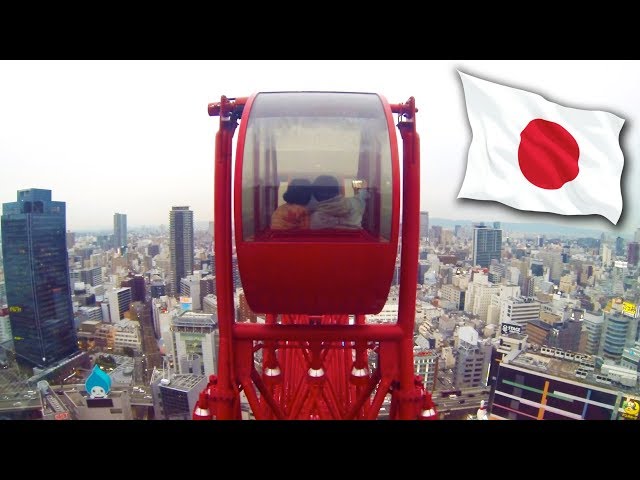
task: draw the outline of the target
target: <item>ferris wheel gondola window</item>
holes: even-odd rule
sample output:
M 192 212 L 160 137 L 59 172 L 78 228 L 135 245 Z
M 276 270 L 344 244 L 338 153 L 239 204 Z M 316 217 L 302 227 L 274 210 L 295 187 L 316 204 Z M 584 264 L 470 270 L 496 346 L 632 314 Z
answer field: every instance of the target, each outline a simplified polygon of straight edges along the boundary
M 349 215 L 339 208 L 362 202 L 361 223 L 357 226 L 351 221 L 339 221 L 327 228 L 359 230 L 350 234 L 364 241 L 388 242 L 391 237 L 392 213 L 392 152 L 388 122 L 381 100 L 378 95 L 326 92 L 258 93 L 251 106 L 244 135 L 239 135 L 238 144 L 242 151 L 242 162 L 239 200 L 242 206 L 241 232 L 243 241 L 255 241 L 288 238 L 301 240 L 326 235 L 327 232 L 311 232 L 308 223 L 293 221 L 291 230 L 283 233 L 282 222 L 273 229 L 272 220 L 274 211 L 286 204 L 285 195 L 293 181 L 301 181 L 313 184 L 319 177 L 328 176 L 335 178 L 338 184 L 338 194 L 343 201 L 328 207 L 336 215 Z M 320 203 L 312 193 L 304 207 L 310 216 L 318 209 Z M 303 214 L 301 207 L 284 208 L 290 211 L 292 220 Z M 366 184 L 366 192 L 355 186 Z

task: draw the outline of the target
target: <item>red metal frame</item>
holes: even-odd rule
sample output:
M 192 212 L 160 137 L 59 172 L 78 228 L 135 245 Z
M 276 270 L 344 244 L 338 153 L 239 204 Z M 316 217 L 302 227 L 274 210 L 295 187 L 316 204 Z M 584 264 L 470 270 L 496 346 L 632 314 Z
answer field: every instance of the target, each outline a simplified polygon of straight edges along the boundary
M 413 344 L 419 233 L 420 163 L 419 140 L 415 123 L 416 108 L 413 97 L 403 104 L 390 104 L 390 111 L 398 115 L 398 125 L 403 141 L 403 202 L 400 287 L 398 321 L 395 325 L 365 325 L 365 315 L 318 315 L 268 314 L 264 324 L 236 323 L 234 316 L 232 266 L 231 191 L 232 138 L 248 98 L 229 99 L 223 95 L 221 101 L 209 105 L 209 115 L 220 117 L 219 129 L 216 135 L 214 212 L 215 230 L 216 285 L 218 300 L 219 354 L 218 375 L 212 375 L 206 389 L 201 393 L 193 414 L 193 419 L 241 419 L 240 392 L 244 392 L 256 419 L 376 419 L 387 394 L 391 394 L 390 419 L 436 419 L 435 407 L 430 396 L 414 373 Z M 367 353 L 369 349 L 376 350 L 378 361 L 374 371 L 369 371 Z M 261 374 L 255 366 L 255 351 L 262 349 Z M 394 184 L 394 195 L 400 187 Z M 392 228 L 398 228 L 395 221 Z

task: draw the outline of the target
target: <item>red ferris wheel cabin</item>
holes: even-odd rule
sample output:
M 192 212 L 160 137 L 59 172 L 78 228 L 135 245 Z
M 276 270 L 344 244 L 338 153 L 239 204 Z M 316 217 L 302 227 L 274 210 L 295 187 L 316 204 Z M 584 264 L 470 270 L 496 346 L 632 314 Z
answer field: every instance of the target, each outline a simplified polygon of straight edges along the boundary
M 235 235 L 238 265 L 246 298 L 252 310 L 262 313 L 327 314 L 370 314 L 380 312 L 386 301 L 392 280 L 398 244 L 399 202 L 399 166 L 398 149 L 391 108 L 383 96 L 366 93 L 309 92 L 256 93 L 248 99 L 243 109 L 237 145 L 234 183 Z M 286 193 L 295 190 L 295 182 L 303 184 L 296 190 L 304 200 L 299 203 L 311 220 L 301 225 L 272 225 L 274 212 L 285 203 Z M 327 202 L 318 191 L 318 181 L 336 179 L 334 191 L 339 196 Z M 334 216 L 329 222 L 322 220 L 323 210 Z M 356 213 L 348 217 L 352 205 L 356 205 Z

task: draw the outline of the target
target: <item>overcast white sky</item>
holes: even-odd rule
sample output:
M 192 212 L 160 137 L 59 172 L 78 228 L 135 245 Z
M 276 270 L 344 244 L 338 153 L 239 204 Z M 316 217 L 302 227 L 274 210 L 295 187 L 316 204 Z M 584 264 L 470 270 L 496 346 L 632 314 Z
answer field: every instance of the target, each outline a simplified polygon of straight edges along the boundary
M 428 60 L 410 61 L 292 61 L 209 60 L 205 61 L 26 61 L 0 61 L 0 203 L 15 202 L 17 189 L 43 188 L 52 190 L 53 199 L 67 203 L 67 227 L 71 230 L 112 229 L 114 212 L 127 214 L 129 227 L 167 224 L 172 205 L 190 205 L 197 222 L 213 220 L 213 173 L 214 139 L 219 119 L 207 116 L 207 105 L 225 95 L 232 97 L 247 96 L 258 91 L 315 90 L 377 92 L 395 104 L 414 96 L 419 109 L 417 124 L 421 139 L 421 208 L 432 216 L 458 220 L 553 223 L 600 229 L 616 235 L 633 231 L 640 226 L 640 136 L 636 122 L 640 117 L 640 61 L 463 61 Z M 620 139 L 626 162 L 623 172 L 623 214 L 617 226 L 598 216 L 571 217 L 519 211 L 496 203 L 457 199 L 466 168 L 466 157 L 471 136 L 467 118 L 462 87 L 457 69 L 478 77 L 541 94 L 547 99 L 571 107 L 610 111 L 626 120 Z

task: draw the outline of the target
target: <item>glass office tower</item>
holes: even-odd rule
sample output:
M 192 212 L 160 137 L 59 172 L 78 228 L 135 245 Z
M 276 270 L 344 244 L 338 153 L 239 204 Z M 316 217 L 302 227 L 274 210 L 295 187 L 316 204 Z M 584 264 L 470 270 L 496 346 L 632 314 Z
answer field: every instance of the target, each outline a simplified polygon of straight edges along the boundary
M 194 232 L 193 213 L 188 206 L 173 206 L 170 212 L 170 245 L 171 267 L 171 276 L 172 296 L 180 296 L 180 280 L 193 273 L 194 245 Z
M 474 225 L 473 234 L 472 261 L 473 266 L 478 265 L 482 267 L 488 267 L 493 259 L 501 260 L 502 238 L 502 229 L 489 228 L 481 224 L 479 225 Z
M 127 214 L 115 213 L 114 216 L 114 225 L 113 244 L 116 249 L 126 249 L 127 245 Z
M 3 203 L 3 213 L 1 219 L 2 247 L 7 299 L 16 355 L 18 362 L 42 368 L 50 366 L 79 351 L 74 327 L 66 242 L 66 219 L 65 202 L 51 201 L 51 190 L 29 189 L 17 191 L 17 202 Z

